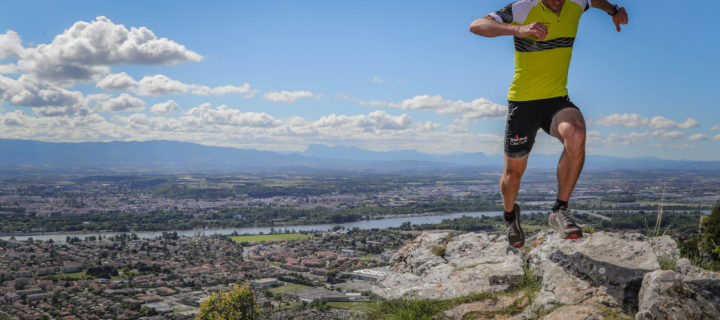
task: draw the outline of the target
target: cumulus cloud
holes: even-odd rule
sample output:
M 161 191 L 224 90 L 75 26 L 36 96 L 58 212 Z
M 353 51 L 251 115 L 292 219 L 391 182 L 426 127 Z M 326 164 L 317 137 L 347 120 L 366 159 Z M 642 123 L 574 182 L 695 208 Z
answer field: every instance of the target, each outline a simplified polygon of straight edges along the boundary
M 139 111 L 143 110 L 145 105 L 145 101 L 129 95 L 123 92 L 120 96 L 103 101 L 97 102 L 94 107 L 97 111 L 104 112 L 114 112 L 135 111 Z
M 656 144 L 649 144 L 649 146 L 654 147 L 663 148 L 663 149 L 667 148 L 674 149 L 692 149 L 696 147 L 695 145 L 687 144 L 678 145 Z
M 192 86 L 170 78 L 164 75 L 159 74 L 152 76 L 144 76 L 138 83 L 137 94 L 143 96 L 156 96 L 188 92 L 191 90 Z
M 266 128 L 280 126 L 282 121 L 276 120 L 273 116 L 263 112 L 245 112 L 222 105 L 216 108 L 212 108 L 208 102 L 197 107 L 191 109 L 185 114 L 192 115 L 196 115 L 206 123 L 211 124 L 256 127 Z
M 127 90 L 132 88 L 137 85 L 137 81 L 136 81 L 130 76 L 126 72 L 122 72 L 108 75 L 100 81 L 96 83 L 96 86 L 105 90 Z
M 33 110 L 36 114 L 48 116 L 73 115 L 83 115 L 88 113 L 86 100 L 81 92 L 71 91 L 45 82 L 41 82 L 26 76 L 22 76 L 17 80 L 0 76 L 0 102 L 7 101 L 16 106 L 20 106 L 33 107 Z
M 202 96 L 213 95 L 240 94 L 244 93 L 246 98 L 252 97 L 257 91 L 251 89 L 250 85 L 246 83 L 241 86 L 226 85 L 213 88 L 204 85 L 188 84 L 181 81 L 169 78 L 165 75 L 159 74 L 143 77 L 140 81 L 136 81 L 126 73 L 122 72 L 108 75 L 97 83 L 97 87 L 107 90 L 123 90 L 133 92 L 141 96 L 159 96 L 173 94 L 180 94 L 189 93 Z
M 685 122 L 680 123 L 661 116 L 656 116 L 651 119 L 637 114 L 622 113 L 624 114 L 614 114 L 604 117 L 594 123 L 598 125 L 609 126 L 640 127 L 649 127 L 655 129 L 686 129 L 698 127 L 700 125 L 698 121 L 692 118 L 688 118 Z
M 101 16 L 90 22 L 78 21 L 61 34 L 56 36 L 50 44 L 42 44 L 34 48 L 29 48 L 24 50 L 18 64 L 21 69 L 37 78 L 63 85 L 72 85 L 73 83 L 94 80 L 105 74 L 110 72 L 110 65 L 124 64 L 170 65 L 193 61 L 200 61 L 204 58 L 197 53 L 189 50 L 184 46 L 166 38 L 159 38 L 149 29 L 145 27 L 132 27 L 128 30 L 124 25 L 114 24 L 110 19 Z
M 718 125 L 714 125 L 711 129 L 711 131 L 715 131 L 720 130 L 720 124 L 716 124 Z
M 192 86 L 192 94 L 207 96 L 205 95 L 217 95 L 236 94 L 240 94 L 245 93 L 247 98 L 253 97 L 256 92 L 255 90 L 251 90 L 250 86 L 247 82 L 241 86 L 228 85 L 211 88 L 207 86 L 197 85 Z
M 173 100 L 168 100 L 168 101 L 161 103 L 156 104 L 152 106 L 151 111 L 152 113 L 161 114 L 168 114 L 176 112 L 178 108 L 178 103 Z
M 461 118 L 463 119 L 454 119 L 452 124 L 448 125 L 447 127 L 447 131 L 451 133 L 464 133 L 468 132 L 469 128 L 470 120 L 465 118 Z
M 365 131 L 382 130 L 401 130 L 409 128 L 414 124 L 410 117 L 406 113 L 399 116 L 392 116 L 384 111 L 378 110 L 365 115 L 356 115 L 352 116 L 331 114 L 324 116 L 313 124 L 319 127 L 327 127 L 341 129 L 341 128 L 350 129 L 361 129 Z
M 611 126 L 639 127 L 644 127 L 648 125 L 649 121 L 648 118 L 641 116 L 637 114 L 631 114 L 625 113 L 623 114 L 613 114 L 605 117 L 595 122 L 596 125 Z
M 713 138 L 703 133 L 696 133 L 698 134 L 694 134 L 689 137 L 689 140 L 695 141 L 704 140 L 709 140 Z
M 0 74 L 13 74 L 18 73 L 18 69 L 16 64 L 3 64 L 5 65 L 0 65 Z
M 392 107 L 408 110 L 434 110 L 436 113 L 446 115 L 461 115 L 465 118 L 480 118 L 484 119 L 495 118 L 499 118 L 505 116 L 507 109 L 506 107 L 492 102 L 483 98 L 476 99 L 470 102 L 466 102 L 461 100 L 447 100 L 438 95 L 434 96 L 424 95 L 419 95 L 401 102 L 388 104 Z
M 686 121 L 682 123 L 679 123 L 675 121 L 665 118 L 661 116 L 655 116 L 650 120 L 649 127 L 656 129 L 667 129 L 678 128 L 685 129 L 697 127 L 699 126 L 699 122 L 697 120 L 690 118 L 686 119 Z
M 282 90 L 284 91 L 277 91 L 267 92 L 263 95 L 265 99 L 270 101 L 277 102 L 294 103 L 296 99 L 307 98 L 311 98 L 315 96 L 311 91 L 288 91 Z
M 5 34 L 0 34 L 0 60 L 5 59 L 13 59 L 18 58 L 23 54 L 24 49 L 21 43 L 21 39 L 17 33 L 11 30 L 7 30 Z
M 655 130 L 656 131 L 634 132 L 626 133 L 622 134 L 614 133 L 608 135 L 607 142 L 612 142 L 629 145 L 630 144 L 637 144 L 644 140 L 654 138 L 654 139 L 669 140 L 680 140 L 688 138 L 687 134 L 679 131 L 675 131 Z

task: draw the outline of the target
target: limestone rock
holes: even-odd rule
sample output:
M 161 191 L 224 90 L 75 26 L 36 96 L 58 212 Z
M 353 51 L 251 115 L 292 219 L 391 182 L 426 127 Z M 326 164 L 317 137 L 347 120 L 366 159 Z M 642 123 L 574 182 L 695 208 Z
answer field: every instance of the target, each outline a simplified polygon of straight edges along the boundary
M 708 301 L 700 295 L 696 294 L 683 280 L 682 275 L 672 271 L 659 270 L 646 274 L 643 281 L 639 296 L 639 311 L 636 315 L 636 320 L 675 319 L 720 319 L 720 312 Z
M 520 283 L 524 277 L 522 252 L 507 245 L 507 241 L 504 235 L 492 235 L 485 233 L 468 233 L 451 238 L 448 232 L 425 232 L 406 246 L 397 251 L 391 258 L 389 272 L 373 287 L 372 292 L 386 298 L 397 298 L 405 296 L 414 296 L 420 299 L 449 299 L 481 292 L 497 292 L 505 290 L 511 285 Z
M 444 316 L 450 319 L 457 320 L 467 319 L 468 315 L 475 314 L 480 316 L 492 313 L 502 309 L 505 309 L 515 304 L 516 307 L 523 308 L 527 306 L 528 299 L 525 295 L 525 292 L 519 292 L 515 297 L 506 296 L 502 296 L 497 299 L 486 299 L 470 303 L 467 303 L 456 306 L 444 312 Z M 510 316 L 505 317 L 510 319 Z M 499 319 L 496 317 L 492 319 Z
M 720 273 L 718 273 L 706 270 L 693 266 L 689 260 L 684 258 L 678 260 L 675 271 L 683 276 L 683 280 L 693 291 L 697 293 L 714 305 L 720 311 Z
M 539 319 L 544 320 L 602 320 L 606 319 L 602 312 L 591 306 L 581 305 L 567 305 L 561 307 L 546 315 Z
M 559 304 L 569 305 L 593 302 L 612 307 L 617 307 L 628 304 L 633 305 L 637 303 L 637 296 L 643 276 L 648 272 L 659 269 L 657 258 L 652 247 L 645 237 L 639 234 L 627 234 L 600 232 L 589 234 L 578 240 L 562 240 L 552 231 L 545 231 L 537 237 L 545 239 L 529 253 L 528 266 L 538 275 L 543 277 L 542 287 L 534 306 L 538 308 L 546 308 Z

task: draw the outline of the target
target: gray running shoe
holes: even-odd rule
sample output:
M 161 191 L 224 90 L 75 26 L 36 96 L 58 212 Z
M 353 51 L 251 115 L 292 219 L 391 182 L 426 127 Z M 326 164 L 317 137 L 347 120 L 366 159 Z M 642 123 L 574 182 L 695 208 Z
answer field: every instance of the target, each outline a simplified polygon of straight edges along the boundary
M 512 214 L 516 217 L 513 221 L 507 223 L 507 237 L 510 245 L 514 247 L 519 248 L 524 245 L 524 234 L 520 224 L 520 207 L 516 204 L 514 204 Z
M 576 219 L 569 211 L 568 207 L 562 207 L 557 211 L 555 211 L 550 214 L 548 219 L 548 223 L 551 227 L 557 231 L 560 236 L 564 239 L 579 239 L 583 237 L 582 232 L 580 228 L 576 223 Z

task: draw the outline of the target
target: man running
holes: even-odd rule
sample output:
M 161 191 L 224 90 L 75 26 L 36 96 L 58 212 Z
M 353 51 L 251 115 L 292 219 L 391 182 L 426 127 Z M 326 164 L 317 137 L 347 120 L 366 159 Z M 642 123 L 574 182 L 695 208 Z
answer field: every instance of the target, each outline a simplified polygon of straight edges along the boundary
M 568 209 L 568 202 L 583 167 L 585 155 L 585 123 L 582 113 L 569 99 L 566 87 L 573 44 L 581 15 L 592 7 L 600 9 L 609 14 L 618 32 L 621 24 L 627 24 L 628 17 L 625 9 L 606 0 L 518 0 L 499 10 L 472 22 L 470 31 L 481 36 L 490 37 L 509 35 L 514 36 L 515 54 L 515 75 L 508 94 L 508 112 L 504 144 L 505 168 L 500 182 L 509 244 L 521 248 L 524 244 L 524 235 L 520 225 L 520 208 L 515 202 L 520 186 L 520 181 L 526 168 L 529 155 L 539 127 L 565 145 L 557 167 L 558 195 L 549 218 L 549 224 L 565 239 L 577 239 L 582 237 L 582 233 Z

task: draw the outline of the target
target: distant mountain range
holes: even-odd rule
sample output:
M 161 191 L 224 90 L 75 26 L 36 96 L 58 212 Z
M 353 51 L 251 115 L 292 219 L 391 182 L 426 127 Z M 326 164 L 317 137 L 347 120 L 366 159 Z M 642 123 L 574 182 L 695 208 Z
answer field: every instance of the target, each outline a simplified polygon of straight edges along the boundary
M 501 169 L 503 162 L 502 155 L 487 155 L 483 153 L 456 153 L 448 155 L 433 155 L 410 150 L 400 151 L 378 152 L 343 146 L 331 147 L 320 144 L 311 144 L 306 151 L 298 153 L 285 153 L 225 147 L 214 147 L 191 143 L 170 141 L 61 143 L 20 140 L 0 139 L 0 168 L 1 172 L 32 171 L 74 172 L 110 170 L 120 171 L 179 171 L 196 172 L 302 170 L 313 171 L 331 171 L 340 170 L 392 172 L 401 171 L 465 170 L 480 167 Z M 665 160 L 654 157 L 626 158 L 592 155 L 586 159 L 586 169 L 720 169 L 720 161 L 683 161 Z M 529 166 L 535 168 L 555 168 L 559 155 L 537 155 L 533 154 Z

